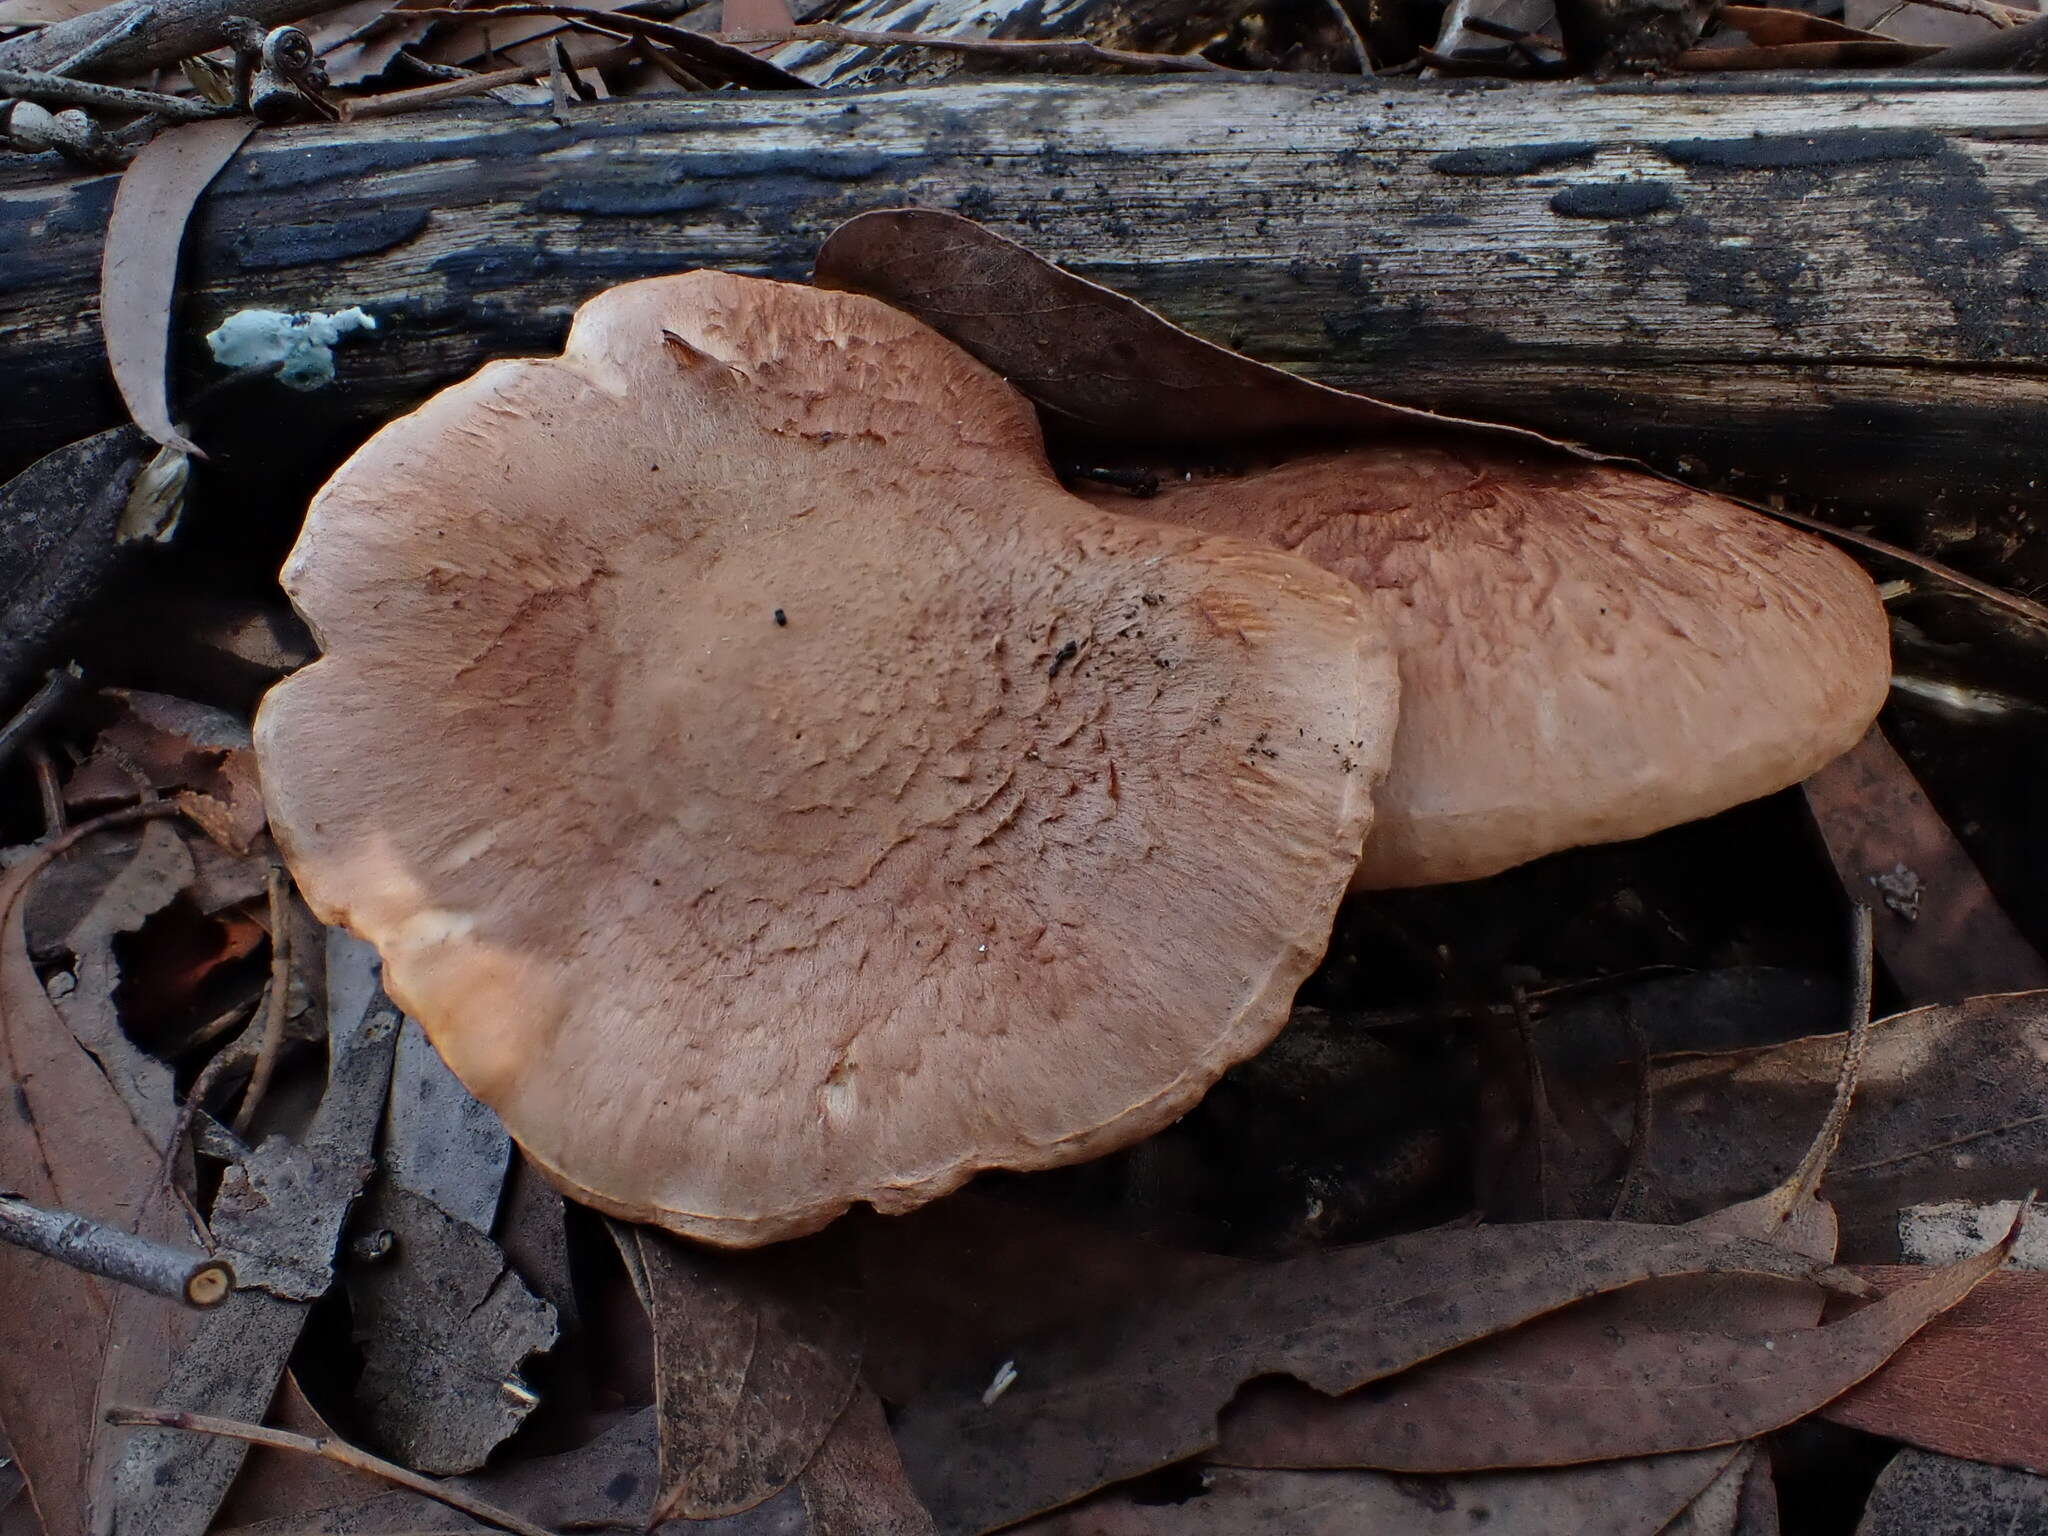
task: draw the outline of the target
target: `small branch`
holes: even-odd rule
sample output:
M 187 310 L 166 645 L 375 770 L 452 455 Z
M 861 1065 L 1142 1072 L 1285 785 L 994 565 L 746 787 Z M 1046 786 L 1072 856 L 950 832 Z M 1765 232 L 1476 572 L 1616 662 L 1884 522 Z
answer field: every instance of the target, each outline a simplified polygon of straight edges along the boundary
M 650 39 L 641 38 L 639 42 L 640 56 L 643 60 L 686 91 L 699 92 L 710 89 L 708 84 L 684 68 L 671 57 L 666 50 Z
M 127 13 L 105 31 L 47 70 L 52 75 L 69 75 L 87 65 L 120 42 L 137 33 L 155 17 L 154 8 L 146 5 Z
M 60 835 L 69 824 L 57 767 L 48 750 L 39 742 L 31 742 L 24 753 L 36 778 L 45 826 L 45 836 Z
M 231 1293 L 235 1278 L 231 1265 L 220 1259 L 136 1235 L 74 1213 L 42 1208 L 8 1195 L 0 1195 L 0 1241 L 36 1252 L 82 1272 L 199 1308 L 215 1306 Z
M 1994 0 L 1902 0 L 1902 4 L 1912 4 L 1986 19 L 2001 28 L 2010 28 L 2038 19 L 2039 13 L 1999 4 Z
M 1865 1163 L 1836 1168 L 1837 1176 L 1865 1173 L 1901 1164 L 1915 1159 L 2035 1126 L 2048 1122 L 2048 1111 L 1972 1131 Z
M 1633 1220 L 1645 1194 L 1654 1111 L 1654 1080 L 1653 1053 L 1647 1034 L 1632 1004 L 1625 1004 L 1625 1025 L 1636 1060 L 1637 1072 L 1630 1142 L 1625 1167 L 1610 1214 L 1611 1221 Z
M 1533 1178 L 1537 1219 L 1548 1219 L 1550 1214 L 1548 1162 L 1548 1134 L 1551 1117 L 1540 1056 L 1535 1039 L 1534 1024 L 1525 992 L 1517 985 L 1511 992 L 1515 1026 L 1525 1068 L 1532 1140 Z
M 4 764 L 69 698 L 83 680 L 83 670 L 74 662 L 49 673 L 44 684 L 0 730 L 0 764 Z
M 271 952 L 270 983 L 262 1030 L 257 1046 L 251 1077 L 232 1126 L 237 1135 L 246 1137 L 271 1080 L 282 1043 L 287 1012 L 290 981 L 289 913 L 281 867 L 273 863 L 266 872 Z
M 1785 1209 L 1788 1213 L 1816 1191 L 1839 1145 L 1854 1097 L 1868 1045 L 1874 990 L 1874 922 L 1872 908 L 1858 901 L 1851 907 L 1851 988 L 1844 1054 L 1839 1070 L 1833 1098 L 1825 1120 L 1787 1186 Z
M 262 993 L 258 997 L 246 999 L 222 1011 L 183 1039 L 158 1052 L 168 1059 L 182 1058 L 215 1041 L 248 1016 L 261 1001 Z
M 75 80 L 51 73 L 0 68 L 0 93 L 35 102 L 52 102 L 113 111 L 157 114 L 172 122 L 191 122 L 232 115 L 231 110 L 155 92 L 137 90 Z
M 1349 12 L 1344 0 L 1326 0 L 1327 5 L 1345 38 L 1359 73 L 1368 76 L 1374 72 L 1368 48 Z
M 509 85 L 529 82 L 549 73 L 549 64 L 543 63 L 495 71 L 340 103 L 344 121 L 358 121 L 399 115 L 419 108 L 442 103 Z M 606 67 L 629 59 L 635 51 L 628 45 L 605 51 L 580 61 L 577 67 Z M 447 14 L 465 15 L 460 11 Z
M 246 1028 L 215 1054 L 200 1071 L 182 1101 L 171 1133 L 164 1148 L 160 1168 L 160 1184 L 162 1188 L 183 1192 L 178 1178 L 180 1153 L 205 1102 L 228 1075 L 249 1061 L 253 1053 L 247 1042 Z M 219 1017 L 214 1023 L 226 1028 L 245 1009 L 239 1008 Z M 264 997 L 268 997 L 270 989 L 266 987 Z
M 309 1436 L 186 1411 L 118 1407 L 107 1411 L 106 1422 L 116 1426 L 165 1428 L 235 1439 L 251 1444 L 313 1456 L 394 1483 L 517 1536 L 556 1536 L 544 1528 L 448 1485 L 371 1454 L 331 1436 Z

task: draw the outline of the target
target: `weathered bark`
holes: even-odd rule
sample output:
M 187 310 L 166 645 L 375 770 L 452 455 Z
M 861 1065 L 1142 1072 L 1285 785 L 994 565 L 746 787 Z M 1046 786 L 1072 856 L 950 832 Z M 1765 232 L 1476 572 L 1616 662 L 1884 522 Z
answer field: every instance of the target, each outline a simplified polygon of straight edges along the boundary
M 1747 77 L 1729 84 L 1390 87 L 1293 77 L 1258 83 L 1013 80 L 854 96 L 735 93 L 593 105 L 562 128 L 540 113 L 487 108 L 261 134 L 215 184 L 192 231 L 179 333 L 189 389 L 213 371 L 196 338 L 237 307 L 370 307 L 383 329 L 343 354 L 340 389 L 302 402 L 267 384 L 229 397 L 236 419 L 196 423 L 228 440 L 259 416 L 264 463 L 279 463 L 290 431 L 322 426 L 319 455 L 493 355 L 554 349 L 575 303 L 621 279 L 700 265 L 800 278 L 828 229 L 862 209 L 908 204 L 958 209 L 1253 355 L 1400 400 L 1523 423 L 1711 475 L 1733 472 L 1879 514 L 1878 529 L 1995 576 L 2048 577 L 2048 556 L 2012 554 L 2048 473 L 2048 88 L 2010 81 L 1892 82 Z M 4 453 L 20 458 L 118 419 L 99 341 L 94 286 L 112 179 L 54 182 L 18 172 L 0 178 L 0 370 L 12 400 Z

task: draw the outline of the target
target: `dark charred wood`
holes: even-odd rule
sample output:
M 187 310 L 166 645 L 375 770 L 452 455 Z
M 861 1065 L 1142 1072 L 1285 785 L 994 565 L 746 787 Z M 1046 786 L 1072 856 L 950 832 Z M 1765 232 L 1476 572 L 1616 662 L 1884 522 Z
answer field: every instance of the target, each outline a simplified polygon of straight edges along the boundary
M 596 104 L 559 126 L 544 113 L 475 106 L 362 125 L 310 126 L 260 134 L 216 182 L 194 222 L 178 329 L 182 400 L 217 373 L 198 338 L 237 308 L 370 308 L 381 329 L 342 352 L 338 386 L 303 397 L 264 383 L 195 414 L 195 432 L 217 456 L 261 461 L 274 484 L 316 472 L 372 426 L 493 356 L 555 349 L 576 303 L 617 281 L 701 265 L 801 279 L 824 233 L 857 211 L 912 203 L 961 211 L 1252 355 L 1398 400 L 1523 423 L 1710 479 L 1822 498 L 1847 518 L 2001 580 L 2048 580 L 2048 554 L 2022 548 L 2048 467 L 2048 81 L 1747 76 L 1740 80 L 1497 87 L 1470 82 L 1006 80 L 872 94 L 728 94 Z M 5 453 L 18 461 L 117 420 L 93 300 L 113 178 L 57 180 L 39 166 L 0 175 L 0 369 L 13 397 Z

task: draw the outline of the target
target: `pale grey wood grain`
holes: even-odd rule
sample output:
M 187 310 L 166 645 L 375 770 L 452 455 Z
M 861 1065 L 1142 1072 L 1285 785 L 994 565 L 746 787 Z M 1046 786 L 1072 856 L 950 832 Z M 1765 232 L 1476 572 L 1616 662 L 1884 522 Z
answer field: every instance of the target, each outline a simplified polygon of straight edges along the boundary
M 342 357 L 340 388 L 325 401 L 245 396 L 235 409 L 316 422 L 332 441 L 337 413 L 356 433 L 496 355 L 554 349 L 577 302 L 622 279 L 702 265 L 801 279 L 823 234 L 854 212 L 907 204 L 960 210 L 1253 355 L 1392 398 L 1515 421 L 1713 476 L 1818 496 L 1970 568 L 2041 581 L 2024 548 L 2048 453 L 2048 81 L 1756 76 L 1647 85 L 1401 85 L 1293 77 L 1251 82 L 1014 79 L 865 94 L 727 94 L 597 104 L 558 127 L 542 113 L 475 107 L 364 125 L 301 127 L 258 136 L 209 193 L 195 225 L 181 329 L 194 378 L 209 374 L 195 338 L 237 307 L 370 307 L 382 329 Z M 12 452 L 83 434 L 109 419 L 89 281 L 111 182 L 0 175 L 0 372 L 18 383 Z M 262 450 L 288 454 L 289 434 L 270 433 Z

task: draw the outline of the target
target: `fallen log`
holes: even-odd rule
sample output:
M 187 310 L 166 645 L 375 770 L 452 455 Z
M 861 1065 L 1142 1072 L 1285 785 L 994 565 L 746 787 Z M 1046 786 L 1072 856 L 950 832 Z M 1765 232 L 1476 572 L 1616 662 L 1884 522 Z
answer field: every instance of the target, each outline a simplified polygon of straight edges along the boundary
M 321 433 L 306 453 L 330 461 L 354 436 L 493 355 L 553 350 L 577 302 L 622 279 L 700 265 L 800 278 L 825 232 L 857 211 L 910 203 L 965 212 L 1219 340 L 1283 365 L 1399 400 L 1526 424 L 1693 474 L 1819 497 L 1890 536 L 2003 580 L 2048 579 L 2048 554 L 2014 551 L 2048 470 L 2048 81 L 1751 76 L 1607 85 L 1388 84 L 1288 77 L 1244 81 L 1011 79 L 858 95 L 728 92 L 591 104 L 560 126 L 542 112 L 480 106 L 259 134 L 212 187 L 187 242 L 178 399 L 218 374 L 198 337 L 237 308 L 369 308 L 381 329 L 342 354 L 339 386 L 305 398 L 262 383 L 224 397 L 273 458 L 293 433 Z M 98 334 L 95 285 L 113 178 L 56 179 L 41 163 L 0 172 L 0 376 L 10 385 L 10 464 L 119 420 Z

